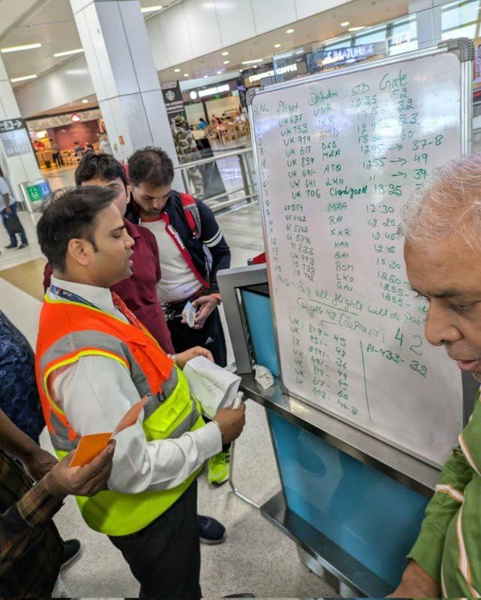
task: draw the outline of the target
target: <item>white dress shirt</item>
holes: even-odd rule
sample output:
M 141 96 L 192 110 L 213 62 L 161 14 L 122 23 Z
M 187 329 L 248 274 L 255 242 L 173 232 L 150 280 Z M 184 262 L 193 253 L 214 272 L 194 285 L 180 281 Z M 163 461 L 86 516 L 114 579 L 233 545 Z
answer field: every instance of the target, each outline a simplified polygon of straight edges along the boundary
M 108 484 L 111 490 L 126 493 L 138 493 L 144 491 L 163 490 L 175 487 L 182 483 L 208 459 L 221 451 L 222 445 L 220 430 L 215 423 L 210 423 L 194 432 L 185 433 L 180 438 L 147 442 L 141 425 L 143 412 L 139 422 L 116 435 L 116 447 L 113 460 L 113 468 Z M 73 429 L 81 436 L 95 433 L 112 432 L 130 407 L 141 399 L 132 381 L 128 370 L 115 360 L 99 356 L 83 357 L 55 379 L 53 385 L 53 393 L 60 407 L 64 410 Z M 64 281 L 52 276 L 51 283 L 60 288 L 73 293 L 99 308 L 127 322 L 126 318 L 115 308 L 109 289 Z M 50 288 L 47 294 L 52 298 L 57 298 Z

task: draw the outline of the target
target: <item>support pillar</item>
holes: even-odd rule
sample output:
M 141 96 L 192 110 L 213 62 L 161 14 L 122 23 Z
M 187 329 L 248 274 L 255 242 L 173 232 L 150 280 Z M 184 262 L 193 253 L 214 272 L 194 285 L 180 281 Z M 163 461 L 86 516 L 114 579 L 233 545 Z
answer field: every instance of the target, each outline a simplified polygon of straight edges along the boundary
M 150 145 L 163 147 L 177 166 L 178 161 L 151 47 L 139 0 L 70 0 L 88 66 L 114 155 L 120 160 L 126 160 L 137 149 Z M 181 179 L 177 174 L 174 186 L 182 191 L 184 187 Z
M 20 110 L 4 65 L 2 58 L 0 58 L 0 164 L 16 200 L 21 201 L 23 197 L 20 188 L 20 184 L 33 181 L 42 177 L 35 155 L 34 151 L 29 139 L 26 127 L 16 130 L 8 131 L 10 124 L 4 121 L 11 121 L 11 126 L 22 125 Z

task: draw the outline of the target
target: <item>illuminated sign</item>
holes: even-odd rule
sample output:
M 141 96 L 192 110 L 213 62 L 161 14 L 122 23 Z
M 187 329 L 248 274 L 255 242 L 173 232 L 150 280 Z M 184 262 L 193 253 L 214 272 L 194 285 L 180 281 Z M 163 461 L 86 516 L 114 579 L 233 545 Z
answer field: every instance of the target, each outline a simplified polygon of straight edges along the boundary
M 229 92 L 230 90 L 230 85 L 228 84 L 224 84 L 219 86 L 208 88 L 203 90 L 199 90 L 198 95 L 201 98 L 222 93 Z
M 275 70 L 277 71 L 272 70 L 266 71 L 259 73 L 257 73 L 249 77 L 249 82 L 254 83 L 262 79 L 269 77 L 273 77 L 277 74 L 282 75 L 286 73 L 292 72 L 296 72 L 298 69 L 297 63 L 291 63 L 293 64 L 286 65 Z
M 371 57 L 377 54 L 374 44 L 367 44 L 358 46 L 328 50 L 324 50 L 321 62 L 323 67 L 350 62 L 354 62 Z

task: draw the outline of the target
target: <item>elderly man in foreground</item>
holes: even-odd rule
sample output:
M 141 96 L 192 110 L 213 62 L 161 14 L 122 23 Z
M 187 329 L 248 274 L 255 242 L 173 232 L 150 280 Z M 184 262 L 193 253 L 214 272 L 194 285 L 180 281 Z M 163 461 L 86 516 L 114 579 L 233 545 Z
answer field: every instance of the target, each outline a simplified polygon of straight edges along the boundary
M 433 345 L 444 346 L 449 357 L 456 361 L 459 368 L 481 381 L 481 156 L 460 159 L 443 170 L 405 206 L 403 216 L 403 228 L 405 236 L 405 258 L 409 280 L 414 290 L 428 301 L 429 306 L 425 328 L 426 339 Z M 435 493 L 427 508 L 420 534 L 409 556 L 410 562 L 393 597 L 480 597 L 481 587 L 481 408 L 478 393 L 472 417 L 459 437 L 459 445 L 444 465 Z

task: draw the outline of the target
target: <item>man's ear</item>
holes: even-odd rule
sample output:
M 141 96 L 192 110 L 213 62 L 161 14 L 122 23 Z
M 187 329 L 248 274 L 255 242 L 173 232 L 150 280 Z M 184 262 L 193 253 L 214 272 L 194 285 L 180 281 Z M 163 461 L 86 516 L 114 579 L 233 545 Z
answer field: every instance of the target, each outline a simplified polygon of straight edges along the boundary
M 126 187 L 127 200 L 127 204 L 130 203 L 131 199 L 132 187 L 129 183 Z
M 93 248 L 91 243 L 84 239 L 80 238 L 74 238 L 69 241 L 67 249 L 67 254 L 71 259 L 75 263 L 81 266 L 88 266 L 90 262 Z

